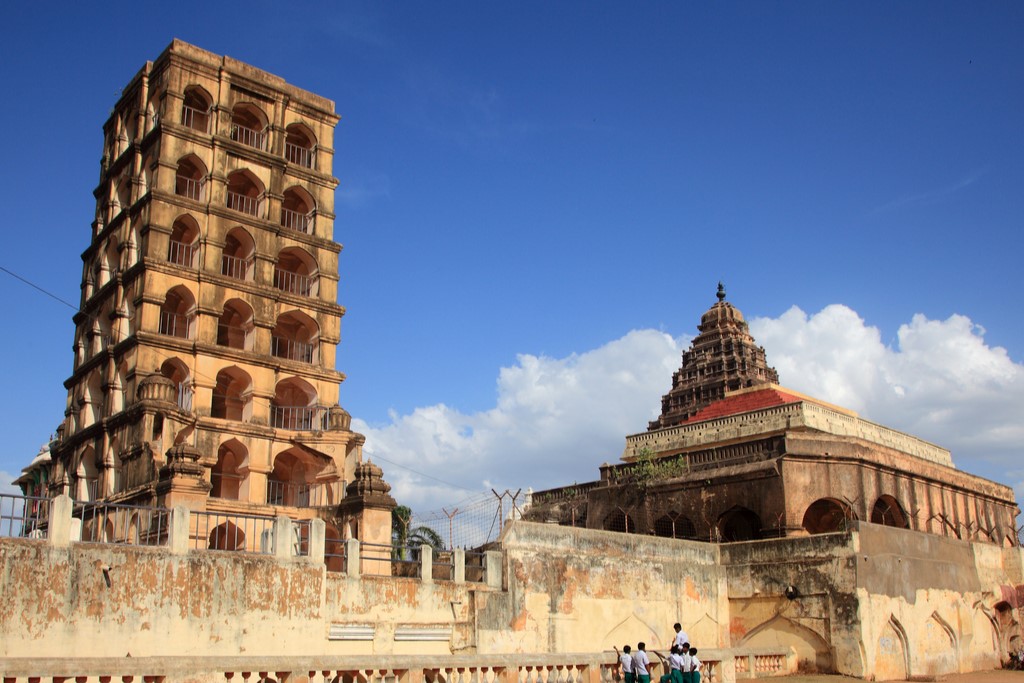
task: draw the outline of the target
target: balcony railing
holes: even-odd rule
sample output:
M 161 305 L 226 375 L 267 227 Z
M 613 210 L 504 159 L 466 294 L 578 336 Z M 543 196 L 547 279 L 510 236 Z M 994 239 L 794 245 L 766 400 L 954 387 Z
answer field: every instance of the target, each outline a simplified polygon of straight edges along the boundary
M 201 178 L 197 179 L 179 175 L 176 178 L 175 194 L 197 201 L 203 201 L 205 193 L 205 178 Z
M 228 190 L 227 193 L 227 208 L 254 216 L 259 216 L 262 200 L 262 196 L 252 197 L 239 193 Z
M 306 508 L 311 507 L 322 507 L 331 505 L 328 494 L 328 487 L 323 484 L 296 483 L 267 480 L 267 504 L 272 505 Z
M 205 133 L 209 131 L 209 125 L 210 117 L 208 109 L 205 111 L 196 109 L 187 105 L 183 105 L 182 110 L 182 125 Z
M 236 124 L 233 124 L 231 130 L 231 139 L 247 146 L 261 150 L 266 150 L 266 132 L 260 131 L 247 127 Z
M 23 496 L 0 493 L 0 537 L 19 537 L 39 539 L 46 538 L 47 521 L 49 509 L 49 499 L 41 496 Z
M 240 280 L 246 280 L 248 275 L 249 270 L 253 264 L 253 260 L 223 254 L 222 257 L 222 267 L 221 272 L 225 276 Z
M 286 292 L 303 296 L 311 296 L 316 279 L 306 276 L 279 269 L 274 272 L 274 283 L 277 288 Z
M 301 431 L 322 431 L 327 429 L 328 408 L 324 406 L 283 406 L 271 405 L 271 419 L 273 427 L 281 429 Z
M 168 261 L 174 264 L 190 268 L 194 268 L 194 258 L 199 248 L 193 243 L 186 243 L 170 239 Z
M 160 316 L 160 324 L 159 333 L 162 334 L 186 339 L 190 337 L 190 333 L 191 325 L 194 319 L 194 315 L 189 315 L 179 314 L 168 311 L 161 311 Z
M 313 363 L 314 344 L 310 343 L 291 340 L 277 336 L 272 336 L 272 355 L 276 357 L 308 363 Z
M 281 225 L 292 230 L 307 234 L 313 233 L 315 222 L 315 214 L 312 212 L 304 213 L 285 208 L 282 208 Z
M 303 147 L 286 141 L 285 146 L 285 154 L 286 160 L 290 163 L 309 168 L 313 168 L 313 161 L 315 157 L 315 150 L 310 148 Z
M 170 509 L 106 503 L 94 503 L 78 502 L 74 505 L 72 516 L 81 520 L 81 541 L 95 543 L 143 545 L 158 546 L 166 544 L 169 535 Z

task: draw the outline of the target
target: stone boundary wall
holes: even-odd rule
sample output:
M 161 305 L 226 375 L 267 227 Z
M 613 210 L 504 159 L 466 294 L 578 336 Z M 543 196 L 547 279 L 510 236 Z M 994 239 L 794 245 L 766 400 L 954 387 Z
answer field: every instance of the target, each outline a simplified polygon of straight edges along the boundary
M 714 672 L 711 683 L 816 668 L 883 680 L 993 668 L 1019 630 L 1019 605 L 1006 605 L 1004 596 L 1021 585 L 1022 551 L 862 523 L 845 533 L 719 545 L 516 521 L 507 528 L 487 575 L 496 585 L 331 573 L 308 557 L 83 543 L 54 544 L 52 540 L 0 539 L 0 678 L 37 683 L 45 676 L 58 683 L 73 675 L 82 683 L 108 683 L 104 676 L 141 677 L 144 683 L 172 680 L 293 681 L 384 683 L 359 671 L 392 671 L 389 683 L 461 683 L 457 669 L 478 670 L 478 683 L 573 683 L 614 681 L 614 672 L 597 674 L 612 665 L 611 646 L 647 641 L 649 650 L 667 650 L 673 622 L 680 620 Z

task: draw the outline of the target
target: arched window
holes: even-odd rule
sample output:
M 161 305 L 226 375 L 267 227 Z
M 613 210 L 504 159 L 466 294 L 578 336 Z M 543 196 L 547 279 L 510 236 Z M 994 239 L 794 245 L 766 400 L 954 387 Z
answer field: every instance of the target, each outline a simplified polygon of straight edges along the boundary
M 199 251 L 198 243 L 199 235 L 199 226 L 191 216 L 184 215 L 179 217 L 174 221 L 169 242 L 168 261 L 177 265 L 194 269 L 196 265 Z
M 721 540 L 725 542 L 747 541 L 761 538 L 762 532 L 762 524 L 757 514 L 746 508 L 737 506 L 729 510 L 719 518 L 718 527 Z
M 252 281 L 254 272 L 255 244 L 253 239 L 247 231 L 240 227 L 235 227 L 230 230 L 226 237 L 222 255 L 221 274 L 239 280 Z
M 291 311 L 280 316 L 272 332 L 272 356 L 308 363 L 314 363 L 318 361 L 318 341 L 319 329 L 316 321 L 306 314 L 299 311 Z
M 810 534 L 832 533 L 847 530 L 851 521 L 857 518 L 849 505 L 834 499 L 824 498 L 816 501 L 808 507 L 803 518 L 802 526 Z
M 271 403 L 272 426 L 282 429 L 293 430 L 326 430 L 327 408 L 317 405 L 317 394 L 314 387 L 302 379 L 291 377 L 278 383 L 275 389 L 275 395 Z
M 160 334 L 189 339 L 193 338 L 196 305 L 194 297 L 186 287 L 180 285 L 171 289 L 167 294 L 160 312 Z
M 607 515 L 602 526 L 604 530 L 629 533 L 635 533 L 636 530 L 634 521 L 622 510 L 617 510 Z
M 176 173 L 175 194 L 196 201 L 205 201 L 205 187 L 207 171 L 205 165 L 196 155 L 189 155 L 179 160 Z
M 101 254 L 99 254 L 97 262 L 98 268 L 96 279 L 97 286 L 101 287 L 114 279 L 120 265 L 120 253 L 118 241 L 115 237 L 110 237 L 107 241 Z
M 218 372 L 212 398 L 211 409 L 211 417 L 240 421 L 248 421 L 251 416 L 251 404 L 252 382 L 248 374 L 233 365 Z
M 871 518 L 871 523 L 902 528 L 909 528 L 908 519 L 902 507 L 896 499 L 890 495 L 883 495 L 878 498 L 872 509 Z
M 77 501 L 94 501 L 98 499 L 99 493 L 99 472 L 96 455 L 92 446 L 87 446 L 81 454 L 76 474 L 78 479 L 77 486 Z
M 317 483 L 318 475 L 322 473 L 326 466 L 326 462 L 317 459 L 301 449 L 293 447 L 277 455 L 274 460 L 273 469 L 267 480 L 267 503 L 271 505 L 285 505 L 297 507 L 324 506 L 331 503 L 327 495 L 329 488 L 326 483 Z
M 217 344 L 223 346 L 238 349 L 251 349 L 252 333 L 254 327 L 253 320 L 253 310 L 247 303 L 239 299 L 231 299 L 225 303 L 224 310 L 220 317 L 218 325 Z
M 218 450 L 218 459 L 211 471 L 211 497 L 234 500 L 239 500 L 242 487 L 245 478 L 241 471 L 247 465 L 248 453 L 244 445 L 236 439 L 231 439 L 220 446 Z
M 316 144 L 316 139 L 311 130 L 303 124 L 293 123 L 286 127 L 285 157 L 288 162 L 294 164 L 308 168 L 315 168 Z
M 315 230 L 315 203 L 311 194 L 301 187 L 293 187 L 285 190 L 281 213 L 281 225 L 286 228 L 307 234 L 312 234 Z
M 662 516 L 655 521 L 654 528 L 655 535 L 661 537 L 679 539 L 692 539 L 696 537 L 696 531 L 693 522 L 688 518 L 678 513 L 671 513 Z
M 176 400 L 178 407 L 185 411 L 190 412 L 192 408 L 192 403 L 193 393 L 190 378 L 190 371 L 183 361 L 177 358 L 169 358 L 162 363 L 160 370 L 161 375 L 172 381 L 175 385 L 176 389 Z
M 181 123 L 187 127 L 205 133 L 209 132 L 210 114 L 212 99 L 204 89 L 198 86 L 189 86 L 185 90 L 182 108 Z
M 104 413 L 104 408 L 105 398 L 103 388 L 103 380 L 102 371 L 93 370 L 89 376 L 87 382 L 84 403 L 83 426 L 94 424 L 102 420 Z
M 246 547 L 246 537 L 244 531 L 230 521 L 226 521 L 213 529 L 209 536 L 209 540 L 208 549 L 213 550 L 244 551 Z
M 130 208 L 132 201 L 132 185 L 130 177 L 127 174 L 117 182 L 115 199 L 120 211 L 124 211 Z M 114 211 L 115 216 L 119 211 Z
M 228 177 L 227 192 L 227 208 L 261 218 L 263 214 L 264 192 L 264 187 L 261 181 L 249 171 L 243 170 L 231 173 Z
M 291 247 L 282 250 L 275 268 L 274 279 L 274 285 L 279 289 L 286 292 L 303 296 L 316 296 L 318 292 L 318 269 L 316 261 L 308 253 L 301 249 Z
M 230 135 L 231 139 L 247 146 L 261 150 L 266 150 L 266 141 L 267 117 L 260 108 L 250 103 L 236 104 L 232 111 L 232 119 Z

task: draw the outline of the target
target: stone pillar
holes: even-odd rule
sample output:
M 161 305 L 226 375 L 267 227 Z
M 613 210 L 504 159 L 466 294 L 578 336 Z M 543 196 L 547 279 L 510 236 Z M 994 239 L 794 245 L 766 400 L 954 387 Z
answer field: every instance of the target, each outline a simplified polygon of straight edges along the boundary
M 465 552 L 462 548 L 457 548 L 452 551 L 453 577 L 455 583 L 465 583 Z
M 392 511 L 398 506 L 389 493 L 391 487 L 383 480 L 381 468 L 368 461 L 356 467 L 354 479 L 346 489 L 346 496 L 339 506 L 338 512 L 341 524 L 354 530 L 354 536 L 363 544 L 360 548 L 360 573 L 389 574 L 392 539 Z
M 190 525 L 190 516 L 188 508 L 183 505 L 178 505 L 171 509 L 169 532 L 168 548 L 171 554 L 178 555 L 182 555 L 187 554 L 189 547 Z
M 352 578 L 358 578 L 360 575 L 360 542 L 356 539 L 351 538 L 346 540 L 345 545 L 346 575 Z
M 308 561 L 313 564 L 324 564 L 325 560 L 326 534 L 326 523 L 321 519 L 313 519 L 310 524 L 310 528 L 308 542 Z
M 182 504 L 194 510 L 204 510 L 211 486 L 204 478 L 205 467 L 199 463 L 200 457 L 199 451 L 193 447 L 185 444 L 179 444 L 166 451 L 166 461 L 159 471 L 156 487 L 157 501 L 158 506 L 168 508 Z
M 502 553 L 499 551 L 486 551 L 484 560 L 486 569 L 485 568 L 486 584 L 490 587 L 500 590 L 503 584 L 502 567 Z
M 50 500 L 48 539 L 50 545 L 58 547 L 65 547 L 69 545 L 72 539 L 71 523 L 72 519 L 73 501 L 69 496 L 62 494 Z
M 275 518 L 273 525 L 273 553 L 276 558 L 283 559 L 293 557 L 295 554 L 293 546 L 295 541 L 293 525 L 289 517 L 283 516 L 279 516 Z
M 422 583 L 433 583 L 433 574 L 432 570 L 433 562 L 433 548 L 428 545 L 420 545 L 420 551 L 421 555 L 420 560 L 421 570 L 420 574 Z

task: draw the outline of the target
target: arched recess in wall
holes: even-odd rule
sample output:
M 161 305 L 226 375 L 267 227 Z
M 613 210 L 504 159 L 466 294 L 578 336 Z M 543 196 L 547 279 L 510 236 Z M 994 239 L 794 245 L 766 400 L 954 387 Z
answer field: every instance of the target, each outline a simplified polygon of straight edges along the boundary
M 634 522 L 628 514 L 621 510 L 615 510 L 607 515 L 603 521 L 602 528 L 607 531 L 624 532 L 626 533 L 635 532 L 635 526 Z
M 323 457 L 296 446 L 278 453 L 274 458 L 272 471 L 267 478 L 267 503 L 273 505 L 285 505 L 299 507 L 317 507 L 329 505 L 334 503 L 329 484 L 319 478 L 329 476 L 333 463 Z
M 667 538 L 682 539 L 692 539 L 696 538 L 696 531 L 693 523 L 688 517 L 674 511 L 660 517 L 655 521 L 654 528 L 654 532 L 656 536 Z
M 909 524 L 907 516 L 903 508 L 897 500 L 892 495 L 882 495 L 877 500 L 873 506 L 870 519 L 871 523 L 902 528 L 909 528 Z
M 829 644 L 821 635 L 802 625 L 782 616 L 777 616 L 753 629 L 740 642 L 739 647 L 752 649 L 763 648 L 792 648 L 797 655 L 799 672 L 811 673 L 831 673 L 834 668 Z
M 611 651 L 614 646 L 621 647 L 621 643 L 635 643 L 639 641 L 643 641 L 653 648 L 659 641 L 657 631 L 635 614 L 635 613 L 630 615 L 609 630 L 596 645 L 600 645 L 600 649 L 604 651 Z
M 907 680 L 910 674 L 910 667 L 908 655 L 909 651 L 906 633 L 902 625 L 893 615 L 883 628 L 876 645 L 875 652 L 874 673 L 876 681 L 901 680 Z
M 247 482 L 248 464 L 248 450 L 241 442 L 233 438 L 225 442 L 219 447 L 217 461 L 211 470 L 211 497 L 232 500 L 239 500 Z
M 957 671 L 958 637 L 954 630 L 946 620 L 941 617 L 937 612 L 933 612 L 924 624 L 923 632 L 917 633 L 915 639 L 916 646 L 914 651 L 917 662 L 914 668 L 915 675 L 938 676 Z
M 1000 634 L 1000 641 L 1004 647 L 1004 651 L 1016 651 L 1020 646 L 1020 640 L 1019 636 L 1011 635 L 1019 632 L 1019 622 L 1015 617 L 1015 613 L 1012 605 L 1005 600 L 997 601 L 993 606 L 994 618 L 998 634 Z M 1012 587 L 1004 586 L 1003 589 L 1005 598 L 1007 589 L 1013 591 Z M 1017 645 L 1013 646 L 1013 638 L 1017 638 Z
M 972 632 L 967 654 L 972 670 L 982 670 L 999 668 L 1002 658 L 999 635 L 995 618 L 983 610 L 980 603 L 975 605 L 972 617 Z
M 856 520 L 856 515 L 848 504 L 833 498 L 823 498 L 815 501 L 807 508 L 803 518 L 802 526 L 810 534 L 818 534 L 845 531 L 849 528 L 851 520 Z
M 230 521 L 226 521 L 213 529 L 209 536 L 208 549 L 215 550 L 224 550 L 235 551 L 245 550 L 246 544 L 246 540 L 245 533 L 238 527 Z
M 750 509 L 740 506 L 736 506 L 723 513 L 719 518 L 717 526 L 721 540 L 725 542 L 734 542 L 760 539 L 762 535 L 762 524 L 759 516 Z

